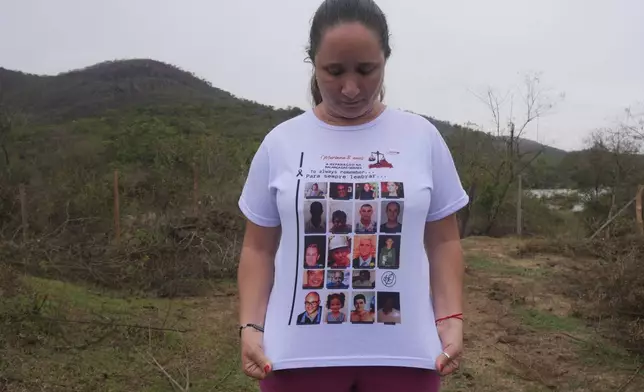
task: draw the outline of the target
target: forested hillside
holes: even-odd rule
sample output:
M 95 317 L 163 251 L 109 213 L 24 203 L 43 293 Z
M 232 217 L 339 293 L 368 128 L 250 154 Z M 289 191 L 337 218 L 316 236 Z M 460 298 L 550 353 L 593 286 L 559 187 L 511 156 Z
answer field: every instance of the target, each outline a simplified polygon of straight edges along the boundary
M 75 70 L 54 76 L 44 76 L 32 75 L 0 68 L 0 84 L 6 103 L 26 114 L 39 123 L 61 122 L 101 115 L 107 110 L 114 109 L 126 110 L 134 107 L 149 106 L 157 107 L 191 105 L 195 106 L 206 105 L 214 107 L 235 108 L 248 111 L 250 115 L 269 113 L 279 116 L 280 112 L 270 107 L 238 98 L 229 93 L 214 87 L 208 82 L 190 73 L 171 65 L 151 60 L 128 60 L 104 62 L 79 70 Z
M 193 179 L 192 164 L 203 170 L 202 194 L 209 194 L 209 186 L 236 191 L 242 171 L 261 136 L 276 124 L 302 112 L 298 109 L 281 110 L 237 98 L 178 68 L 151 60 L 132 60 L 103 63 L 55 76 L 38 76 L 0 69 L 0 94 L 4 117 L 1 140 L 4 155 L 2 173 L 4 183 L 16 186 L 20 183 L 29 184 L 31 196 L 42 200 L 34 204 L 32 230 L 38 231 L 59 220 L 51 218 L 61 213 L 60 206 L 69 204 L 69 212 L 74 215 L 96 215 L 97 211 L 108 213 L 105 203 L 110 199 L 110 179 L 114 169 L 119 169 L 122 174 L 122 187 L 126 195 L 137 195 L 139 202 L 164 211 L 173 206 L 178 207 L 188 199 Z M 5 226 L 8 212 L 4 206 Z M 212 195 L 222 195 L 221 189 Z

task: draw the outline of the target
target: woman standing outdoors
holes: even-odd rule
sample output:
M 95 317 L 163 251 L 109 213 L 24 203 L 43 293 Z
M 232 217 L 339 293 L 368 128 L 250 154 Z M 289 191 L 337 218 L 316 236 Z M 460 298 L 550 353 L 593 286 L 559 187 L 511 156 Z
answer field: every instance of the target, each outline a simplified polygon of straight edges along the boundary
M 385 66 L 391 52 L 387 19 L 373 0 L 325 0 L 315 14 L 311 26 L 308 54 L 315 68 L 311 83 L 314 108 L 273 128 L 265 138 L 254 156 L 238 205 L 248 220 L 238 270 L 242 367 L 247 375 L 259 380 L 262 392 L 377 391 L 438 392 L 441 376 L 457 370 L 463 345 L 462 297 L 463 261 L 455 213 L 468 202 L 448 148 L 435 127 L 421 116 L 390 108 L 382 103 Z M 401 208 L 399 233 L 371 233 L 304 233 L 310 202 L 305 191 L 312 183 L 326 183 L 328 189 L 346 189 L 341 198 L 332 192 L 320 200 L 326 211 L 345 210 L 350 223 L 360 219 L 360 206 L 364 204 L 355 191 L 367 183 L 381 184 L 370 204 L 378 227 L 387 220 L 385 207 L 394 198 Z M 375 283 L 372 289 L 341 285 L 312 290 L 305 287 L 305 243 L 323 244 L 325 280 L 342 272 L 346 282 L 366 268 Z M 383 244 L 387 237 L 395 238 L 396 265 L 373 265 L 354 270 L 352 263 L 329 264 L 329 257 L 339 242 L 345 246 L 348 260 L 355 258 L 361 236 L 369 237 L 373 244 Z M 341 309 L 333 303 L 333 323 L 328 322 L 329 300 L 341 294 L 346 299 Z M 373 316 L 365 321 L 347 317 L 357 311 L 356 302 Z M 390 195 L 384 184 L 392 184 L 406 191 Z M 381 245 L 373 248 L 376 259 Z M 326 212 L 327 228 L 332 227 Z M 382 314 L 396 314 L 386 318 Z

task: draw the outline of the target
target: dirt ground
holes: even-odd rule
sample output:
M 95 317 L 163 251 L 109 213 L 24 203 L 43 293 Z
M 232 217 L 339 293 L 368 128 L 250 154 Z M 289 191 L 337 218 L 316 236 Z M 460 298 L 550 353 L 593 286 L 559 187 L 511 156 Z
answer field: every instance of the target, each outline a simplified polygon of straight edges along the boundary
M 121 293 L 113 293 L 30 277 L 22 277 L 23 287 L 10 297 L 0 297 L 0 392 L 47 391 L 257 391 L 256 385 L 242 374 L 239 365 L 235 287 L 233 283 L 218 283 L 209 297 L 169 300 L 153 299 Z M 512 239 L 468 238 L 464 242 L 467 263 L 465 353 L 463 364 L 458 373 L 445 378 L 443 392 L 470 391 L 484 392 L 591 391 L 635 392 L 644 390 L 644 372 L 641 362 L 601 336 L 603 331 L 579 318 L 578 299 L 565 294 L 566 275 L 583 273 L 583 261 L 554 256 L 540 255 L 523 258 L 513 256 L 519 242 Z
M 565 296 L 566 277 L 570 272 L 579 273 L 581 260 L 573 260 L 559 256 L 539 255 L 527 259 L 512 257 L 520 242 L 510 239 L 470 238 L 463 242 L 467 259 L 466 292 L 467 304 L 466 363 L 460 374 L 446 379 L 446 391 L 544 391 L 548 390 L 569 391 L 644 391 L 644 374 L 638 376 L 639 362 L 616 345 L 602 338 L 601 332 L 577 317 L 576 299 Z

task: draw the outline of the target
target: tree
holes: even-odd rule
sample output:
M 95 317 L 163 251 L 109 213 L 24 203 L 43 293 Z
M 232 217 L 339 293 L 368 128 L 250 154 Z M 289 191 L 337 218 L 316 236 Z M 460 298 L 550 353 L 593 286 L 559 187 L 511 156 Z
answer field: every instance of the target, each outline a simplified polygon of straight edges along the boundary
M 580 189 L 593 189 L 592 210 L 587 212 L 587 221 L 591 221 L 591 226 L 598 223 L 609 221 L 620 207 L 631 201 L 639 185 L 644 179 L 644 157 L 640 154 L 644 140 L 641 131 L 643 122 L 633 115 L 633 111 L 627 110 L 625 118 L 617 120 L 613 126 L 598 129 L 592 132 L 587 139 L 586 164 L 577 169 L 576 180 Z M 609 228 L 606 233 L 611 234 Z
M 11 163 L 7 145 L 10 133 L 13 127 L 14 117 L 10 109 L 6 103 L 5 104 L 3 89 L 0 83 L 0 149 L 2 150 L 4 157 L 4 161 L 7 168 L 9 168 Z
M 640 142 L 644 142 L 644 103 L 642 104 L 636 105 L 636 108 L 630 107 L 625 109 L 625 119 L 621 121 L 620 126 L 636 140 Z
M 507 200 L 510 188 L 519 175 L 523 174 L 543 152 L 543 147 L 535 149 L 525 148 L 522 141 L 533 123 L 544 116 L 554 108 L 558 100 L 564 98 L 563 94 L 555 95 L 541 87 L 541 76 L 535 73 L 524 75 L 521 87 L 499 94 L 489 87 L 484 94 L 474 94 L 487 108 L 490 112 L 492 117 L 492 129 L 480 127 L 482 131 L 495 137 L 489 141 L 495 145 L 486 152 L 493 155 L 485 157 L 478 155 L 475 164 L 477 173 L 486 173 L 485 177 L 472 176 L 475 188 L 481 188 L 478 194 L 478 202 L 487 215 L 487 222 L 484 230 L 487 235 L 493 227 L 496 221 L 501 208 Z M 514 110 L 515 105 L 519 108 L 515 116 Z M 519 102 L 515 102 L 515 97 L 519 97 Z

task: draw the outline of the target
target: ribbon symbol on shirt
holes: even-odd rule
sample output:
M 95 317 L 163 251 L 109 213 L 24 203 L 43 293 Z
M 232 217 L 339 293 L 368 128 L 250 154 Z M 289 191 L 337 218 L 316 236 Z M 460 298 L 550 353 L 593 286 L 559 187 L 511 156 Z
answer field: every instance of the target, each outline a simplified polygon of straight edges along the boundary
M 298 169 L 298 173 L 297 173 L 296 177 L 299 177 L 303 176 L 302 169 Z

